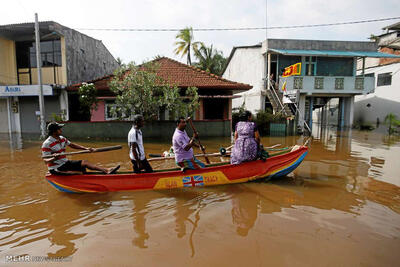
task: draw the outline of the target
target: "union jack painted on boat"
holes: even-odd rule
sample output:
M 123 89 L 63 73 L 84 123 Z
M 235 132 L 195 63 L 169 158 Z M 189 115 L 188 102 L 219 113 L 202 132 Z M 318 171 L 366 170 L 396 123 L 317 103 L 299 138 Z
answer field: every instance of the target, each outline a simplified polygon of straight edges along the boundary
M 184 177 L 182 180 L 184 188 L 185 187 L 189 187 L 204 186 L 204 181 L 203 176 L 199 175 L 195 175 L 197 176 L 192 176 Z

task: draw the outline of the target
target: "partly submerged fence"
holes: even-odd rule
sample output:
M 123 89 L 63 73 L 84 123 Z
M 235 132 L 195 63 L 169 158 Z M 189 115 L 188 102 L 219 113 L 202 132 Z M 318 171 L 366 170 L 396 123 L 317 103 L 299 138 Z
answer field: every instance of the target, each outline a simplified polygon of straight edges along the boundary
M 128 133 L 132 126 L 132 122 L 122 121 L 112 121 L 108 122 L 66 122 L 63 128 L 63 134 L 69 138 L 78 138 L 82 139 L 89 138 L 96 138 L 105 139 L 114 138 L 118 139 L 123 138 L 127 138 Z M 201 137 L 219 137 L 230 136 L 231 120 L 202 120 L 200 121 L 194 121 L 194 124 Z M 173 121 L 155 121 L 153 122 L 147 122 L 141 130 L 146 138 L 154 138 L 171 139 L 177 124 Z M 190 126 L 188 125 L 185 130 L 190 134 L 192 133 Z

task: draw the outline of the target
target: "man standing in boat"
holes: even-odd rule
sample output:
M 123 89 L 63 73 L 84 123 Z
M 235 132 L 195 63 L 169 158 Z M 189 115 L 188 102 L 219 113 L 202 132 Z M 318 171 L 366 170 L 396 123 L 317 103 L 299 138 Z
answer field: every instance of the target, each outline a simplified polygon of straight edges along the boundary
M 128 143 L 130 150 L 130 158 L 133 165 L 133 169 L 134 173 L 149 172 L 153 172 L 153 170 L 146 158 L 145 155 L 143 143 L 142 133 L 140 129 L 144 126 L 144 119 L 142 115 L 135 115 L 133 121 L 133 125 L 131 129 L 128 134 Z
M 110 174 L 114 173 L 119 169 L 119 165 L 113 168 L 104 168 L 93 164 L 85 160 L 68 160 L 65 155 L 61 155 L 63 156 L 59 156 L 48 158 L 42 159 L 47 163 L 49 172 L 53 174 L 58 174 L 63 172 L 72 171 L 79 171 L 85 173 L 87 168 L 91 170 L 97 170 L 102 172 L 106 174 Z M 67 146 L 76 149 L 87 150 L 94 151 L 95 149 L 82 146 L 71 142 L 67 139 L 61 135 L 64 124 L 60 124 L 56 122 L 52 122 L 47 125 L 48 134 L 48 138 L 43 142 L 41 150 L 42 150 L 42 156 L 47 156 L 52 154 L 65 152 Z
M 192 147 L 195 146 L 200 148 L 200 146 L 194 142 L 198 137 L 197 133 L 194 133 L 192 138 L 189 138 L 185 130 L 186 126 L 186 120 L 181 116 L 177 121 L 177 127 L 175 130 L 172 140 L 173 148 L 175 155 L 175 159 L 176 163 L 183 171 L 186 169 L 196 169 L 205 167 L 204 163 L 195 158 Z

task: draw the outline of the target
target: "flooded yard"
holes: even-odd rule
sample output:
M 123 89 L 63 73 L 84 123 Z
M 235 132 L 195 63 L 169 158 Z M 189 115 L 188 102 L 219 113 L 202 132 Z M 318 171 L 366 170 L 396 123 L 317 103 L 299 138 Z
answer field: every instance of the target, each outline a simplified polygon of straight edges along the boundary
M 66 257 L 56 264 L 74 266 L 93 266 L 97 264 L 108 266 L 397 266 L 400 260 L 400 138 L 377 132 L 343 131 L 327 128 L 315 129 L 309 152 L 304 161 L 292 174 L 278 180 L 212 187 L 159 191 L 123 192 L 100 194 L 70 194 L 59 192 L 45 180 L 46 167 L 40 157 L 40 141 L 0 139 L 0 265 L 14 265 L 9 256 L 30 256 Z M 104 153 L 76 155 L 70 159 L 86 159 L 107 168 L 121 163 L 121 171 L 131 170 L 126 140 L 107 142 L 71 140 L 80 144 L 97 147 L 122 144 L 124 149 Z M 264 137 L 261 142 L 266 146 L 277 144 L 284 146 L 301 144 L 306 140 L 300 136 L 290 137 Z M 147 140 L 144 131 L 145 153 L 161 153 L 170 147 L 169 141 Z M 230 138 L 202 139 L 209 153 L 218 151 L 221 146 L 230 146 Z M 153 168 L 175 167 L 171 162 L 152 162 Z

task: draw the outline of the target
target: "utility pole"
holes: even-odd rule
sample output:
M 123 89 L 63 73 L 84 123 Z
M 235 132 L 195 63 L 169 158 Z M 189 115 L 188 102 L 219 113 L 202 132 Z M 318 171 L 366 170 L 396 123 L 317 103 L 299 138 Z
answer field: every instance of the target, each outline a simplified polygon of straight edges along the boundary
M 267 75 L 266 80 L 267 78 L 267 90 L 269 90 L 271 85 L 270 82 L 270 69 L 271 63 L 270 65 L 271 59 L 270 55 L 268 52 L 268 0 L 266 0 L 266 19 L 265 23 L 266 23 L 265 29 L 266 39 L 266 61 Z M 277 80 L 276 77 L 275 79 Z
M 45 138 L 46 134 L 45 111 L 44 105 L 43 88 L 42 84 L 41 65 L 41 60 L 40 39 L 39 26 L 38 19 L 38 15 L 39 14 L 35 13 L 35 35 L 36 51 L 37 71 L 38 77 L 39 97 L 40 119 L 40 124 L 41 134 L 40 138 L 43 139 Z

